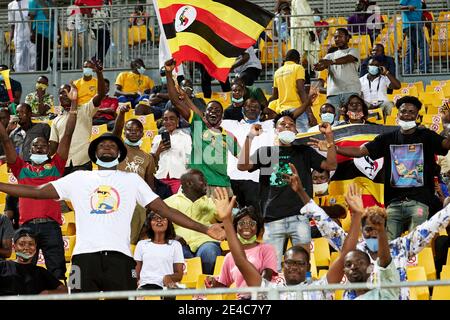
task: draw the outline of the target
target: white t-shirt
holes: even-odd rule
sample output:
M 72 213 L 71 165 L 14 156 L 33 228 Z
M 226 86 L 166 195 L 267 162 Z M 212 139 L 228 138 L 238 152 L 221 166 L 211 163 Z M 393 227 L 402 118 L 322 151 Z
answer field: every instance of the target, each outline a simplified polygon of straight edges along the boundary
M 265 146 L 274 146 L 275 131 L 272 119 L 258 123 L 262 126 L 263 131 L 261 135 L 254 138 L 251 145 L 250 154 L 253 154 L 259 148 Z M 259 175 L 260 171 L 256 170 L 252 172 L 237 170 L 238 159 L 228 152 L 227 165 L 227 173 L 231 180 L 251 180 L 255 182 L 259 182 Z M 245 142 L 246 137 L 250 130 L 252 124 L 247 123 L 243 120 L 239 121 L 233 120 L 222 120 L 221 126 L 226 130 L 232 133 L 236 138 L 240 146 L 243 147 Z
M 140 280 L 139 285 L 142 286 L 146 284 L 154 284 L 163 287 L 163 276 L 175 273 L 174 272 L 173 263 L 184 263 L 184 258 L 181 244 L 175 240 L 169 240 L 168 244 L 156 244 L 149 240 L 142 240 L 137 243 L 134 255 L 134 260 L 142 262 L 142 268 L 140 274 Z
M 138 174 L 112 170 L 100 170 L 98 171 L 77 171 L 58 180 L 51 182 L 59 195 L 60 199 L 71 200 L 75 212 L 76 232 L 76 243 L 73 254 L 89 253 L 108 250 L 121 252 L 131 257 L 130 244 L 130 224 L 137 201 L 143 208 L 158 197 Z
M 29 21 L 28 14 L 28 0 L 20 0 L 20 8 L 23 10 L 19 10 L 19 4 L 17 1 L 13 1 L 8 4 L 8 21 L 10 24 L 14 24 L 14 41 L 17 46 L 20 42 L 29 41 L 30 37 Z
M 328 70 L 329 70 L 327 82 L 327 96 L 336 95 L 346 93 L 355 93 L 359 94 L 361 85 L 360 86 L 359 75 L 360 55 L 358 49 L 352 48 L 348 48 L 346 49 L 338 50 L 335 52 L 326 55 L 324 58 L 330 60 L 337 59 L 348 55 L 352 55 L 358 60 L 352 63 L 335 65 L 331 65 Z
M 380 76 L 376 78 L 371 82 L 368 79 L 368 74 L 367 74 L 360 78 L 361 90 L 363 95 L 363 99 L 368 103 L 377 102 L 381 100 L 384 101 L 389 101 L 387 94 L 387 90 L 391 82 L 388 77 L 384 75 L 380 75 Z
M 239 73 L 249 68 L 254 67 L 252 68 L 262 69 L 262 66 L 260 61 L 257 57 L 255 53 L 255 51 L 253 47 L 249 47 L 245 52 L 249 54 L 249 60 L 244 64 L 240 66 L 235 68 L 234 71 L 235 73 Z

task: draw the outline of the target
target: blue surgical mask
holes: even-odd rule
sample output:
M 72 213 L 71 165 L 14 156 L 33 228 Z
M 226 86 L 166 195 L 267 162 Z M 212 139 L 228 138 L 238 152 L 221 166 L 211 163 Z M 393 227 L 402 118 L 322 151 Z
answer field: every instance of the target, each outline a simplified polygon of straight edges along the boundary
M 321 118 L 322 122 L 326 122 L 332 124 L 334 121 L 335 115 L 331 113 L 323 113 L 322 115 L 321 113 Z
M 29 260 L 35 256 L 33 255 L 29 255 L 25 253 L 20 252 L 16 252 L 16 256 L 20 257 L 25 260 Z
M 237 99 L 233 97 L 231 97 L 232 104 L 233 103 L 242 103 L 244 100 L 244 98 L 242 97 L 238 99 Z
M 128 145 L 129 146 L 131 146 L 136 147 L 134 146 L 140 147 L 142 144 L 142 139 L 138 140 L 139 141 L 133 142 L 131 141 L 126 138 L 125 137 L 124 143 Z
M 321 21 L 321 17 L 319 16 L 315 16 L 313 18 L 315 23 L 316 22 L 320 22 Z
M 137 70 L 141 75 L 145 73 L 146 69 L 145 68 L 141 66 L 141 68 L 140 66 Z
M 37 164 L 41 164 L 48 160 L 49 159 L 47 154 L 31 154 L 30 159 L 33 162 Z
M 0 81 L 3 81 L 4 79 L 3 75 L 0 74 Z
M 93 69 L 88 67 L 84 67 L 86 68 L 83 68 L 83 75 L 89 77 L 89 76 L 93 76 Z
M 167 78 L 165 77 L 161 77 L 161 82 L 163 85 L 167 84 Z
M 244 120 L 245 122 L 250 124 L 257 123 L 260 121 L 260 115 L 258 115 L 256 119 L 252 120 L 248 119 L 245 114 L 244 111 L 243 107 L 242 109 L 242 114 L 244 118 Z
M 105 162 L 97 158 L 96 163 L 99 166 L 106 168 L 111 168 L 117 166 L 119 163 L 118 158 L 114 159 L 114 160 L 109 162 Z
M 374 76 L 379 74 L 380 71 L 378 66 L 374 66 L 370 65 L 368 67 L 368 71 L 371 75 L 375 75 Z
M 378 239 L 376 238 L 365 238 L 365 241 L 367 246 L 371 252 L 378 252 Z

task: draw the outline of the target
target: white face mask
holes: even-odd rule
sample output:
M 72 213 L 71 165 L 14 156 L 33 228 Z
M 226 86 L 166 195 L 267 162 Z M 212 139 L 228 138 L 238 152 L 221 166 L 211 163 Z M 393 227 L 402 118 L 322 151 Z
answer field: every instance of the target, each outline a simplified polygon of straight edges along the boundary
M 290 144 L 295 140 L 296 136 L 296 135 L 294 132 L 287 130 L 278 133 L 278 137 L 279 141 L 283 144 Z
M 415 120 L 411 121 L 404 121 L 399 119 L 398 121 L 398 125 L 404 130 L 409 130 L 417 126 Z
M 331 124 L 334 122 L 335 115 L 331 113 L 323 113 L 322 115 L 321 113 L 321 118 L 322 122 L 327 122 Z
M 328 184 L 326 181 L 325 183 L 315 184 L 313 184 L 313 189 L 314 195 L 321 195 L 325 194 L 328 190 Z

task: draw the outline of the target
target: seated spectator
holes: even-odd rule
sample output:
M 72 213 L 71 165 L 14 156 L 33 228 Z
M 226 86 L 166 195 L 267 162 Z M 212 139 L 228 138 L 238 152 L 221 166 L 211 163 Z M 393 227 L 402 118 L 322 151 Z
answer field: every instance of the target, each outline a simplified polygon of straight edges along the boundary
M 82 105 L 90 101 L 97 93 L 97 84 L 98 80 L 93 77 L 94 73 L 95 66 L 92 61 L 86 60 L 83 65 L 83 77 L 73 82 L 78 91 L 78 98 L 79 100 L 77 104 Z
M 36 83 L 36 91 L 28 94 L 25 99 L 25 103 L 31 106 L 32 112 L 32 117 L 46 116 L 50 110 L 54 107 L 54 100 L 53 96 L 46 92 L 48 85 L 48 78 L 45 76 L 39 76 Z
M 257 99 L 260 104 L 262 108 L 262 110 L 267 107 L 268 103 L 268 102 L 263 90 L 261 88 L 254 86 L 246 86 L 242 79 L 238 78 L 234 78 L 232 83 L 240 84 L 244 89 L 244 93 L 243 97 L 245 101 L 250 98 Z
M 328 35 L 328 28 L 329 24 L 327 21 L 323 20 L 320 9 L 315 8 L 316 9 L 313 9 L 314 18 L 313 16 L 315 26 L 316 28 L 316 33 L 318 37 L 320 43 L 324 42 Z
M 373 264 L 371 258 L 366 252 L 358 250 L 351 251 L 346 254 L 344 260 L 344 273 L 347 280 L 351 283 L 365 283 L 370 279 L 375 266 L 376 270 L 374 279 L 376 283 L 400 283 L 400 277 L 394 260 L 391 256 L 390 246 L 385 228 L 386 220 L 386 213 L 384 209 L 379 207 L 374 206 L 366 209 L 362 217 L 364 221 L 365 227 L 362 235 L 369 236 L 366 241 L 370 240 L 371 245 L 377 246 L 377 253 Z M 398 300 L 400 292 L 400 287 L 389 288 L 362 289 L 346 291 L 345 299 L 352 300 Z
M 34 257 L 37 253 L 36 242 L 36 236 L 29 228 L 19 228 L 14 235 L 14 245 L 17 259 L 14 261 L 0 261 L 0 295 L 25 295 L 48 294 L 63 294 L 67 293 L 67 288 L 48 271 L 44 267 L 36 266 L 32 263 Z
M 154 83 L 152 79 L 144 74 L 146 70 L 144 63 L 141 58 L 140 60 L 139 58 L 132 61 L 130 65 L 131 71 L 126 71 L 122 72 L 117 76 L 115 84 L 116 86 L 115 96 L 118 97 L 120 102 L 131 102 L 132 107 L 134 108 L 142 97 L 150 94 L 151 89 L 154 87 Z M 122 98 L 125 101 L 121 101 Z
M 400 81 L 382 65 L 381 61 L 376 56 L 369 61 L 368 71 L 369 69 L 369 73 L 360 78 L 362 97 L 371 109 L 381 108 L 383 113 L 384 118 L 388 115 L 390 115 L 394 104 L 387 98 L 387 89 L 400 89 L 401 85 Z
M 181 176 L 181 191 L 164 200 L 167 205 L 181 212 L 193 220 L 206 225 L 215 223 L 217 215 L 215 206 L 211 198 L 206 195 L 207 187 L 207 183 L 204 176 L 200 170 L 191 169 Z M 213 274 L 216 257 L 222 254 L 220 243 L 208 236 L 195 231 L 190 230 L 175 224 L 175 230 L 177 235 L 177 239 L 182 244 L 184 257 L 186 259 L 196 257 L 200 257 L 202 262 L 202 269 L 204 274 Z
M 186 173 L 192 147 L 192 137 L 179 128 L 180 116 L 178 110 L 174 108 L 170 108 L 165 111 L 163 115 L 163 124 L 166 133 L 164 141 L 163 141 L 161 132 L 153 139 L 151 152 L 155 159 L 158 168 L 155 177 L 170 186 L 173 194 L 176 194 L 179 190 L 181 183 L 180 179 L 183 174 Z
M 0 214 L 0 261 L 10 258 L 12 251 L 12 239 L 14 235 L 14 231 L 13 226 L 11 220 L 8 216 L 4 214 Z
M 328 195 L 328 187 L 330 179 L 330 172 L 326 170 L 313 170 L 312 172 L 313 190 L 314 196 L 321 196 Z
M 169 100 L 169 97 L 167 87 L 167 80 L 164 66 L 160 70 L 160 84 L 156 85 L 152 88 L 149 96 L 142 97 L 140 102 L 136 105 L 135 110 L 135 115 L 145 115 L 153 113 L 155 120 L 160 119 L 164 111 Z M 147 97 L 148 99 L 148 104 L 147 101 Z
M 243 54 L 238 57 L 233 65 L 229 71 L 236 73 L 236 77 L 242 79 L 246 86 L 252 86 L 253 84 L 258 78 L 262 70 L 262 66 L 260 61 L 256 55 L 253 47 L 249 47 Z
M 136 262 L 136 273 L 138 284 L 138 290 L 147 290 L 169 288 L 177 288 L 176 283 L 182 280 L 183 274 L 184 259 L 181 244 L 174 238 L 176 237 L 174 227 L 170 220 L 155 213 L 151 212 L 148 216 L 149 223 L 148 224 L 149 228 L 147 232 L 148 239 L 139 241 L 136 246 L 134 254 L 134 258 Z
M 261 286 L 265 287 L 270 286 L 281 287 L 303 285 L 323 285 L 336 283 L 340 283 L 344 274 L 344 252 L 331 265 L 326 275 L 318 281 L 310 282 L 306 281 L 306 275 L 310 270 L 310 256 L 308 251 L 300 246 L 294 246 L 287 250 L 284 255 L 283 269 L 284 281 L 269 282 L 263 277 L 258 269 L 249 261 L 233 226 L 231 216 L 231 211 L 234 205 L 234 198 L 230 201 L 225 190 L 221 188 L 217 188 L 215 192 L 215 202 L 218 214 L 223 223 L 225 230 L 232 257 L 243 278 L 248 286 Z M 352 223 L 349 236 L 345 240 L 344 246 L 348 252 L 355 249 L 358 236 L 361 216 L 363 209 L 361 196 L 354 186 L 350 186 L 346 199 L 352 211 Z M 331 299 L 329 292 L 317 291 L 309 291 L 301 293 L 302 297 L 298 297 L 296 292 L 283 292 L 280 296 L 281 300 L 291 300 L 300 298 L 303 300 L 318 300 Z M 288 181 L 297 194 L 301 194 L 301 198 L 304 203 L 313 203 L 304 190 L 295 168 L 292 164 L 290 164 L 293 174 L 289 176 L 285 175 L 284 179 Z
M 358 95 L 353 95 L 349 97 L 347 104 L 346 102 L 343 108 L 344 122 L 340 124 L 375 124 L 368 121 L 369 114 L 369 110 L 367 105 L 365 101 Z
M 118 100 L 116 97 L 109 97 L 108 93 L 110 89 L 110 82 L 108 79 L 104 79 L 106 96 L 103 98 L 99 107 L 93 118 L 93 125 L 98 125 L 107 124 L 108 131 L 112 131 L 117 116 Z
M 244 93 L 244 89 L 240 84 L 234 83 L 233 82 L 231 89 L 231 105 L 226 108 L 224 112 L 223 119 L 226 120 L 233 120 L 240 121 L 244 118 L 243 114 L 244 96 L 243 98 Z
M 390 56 L 385 55 L 385 49 L 383 45 L 384 44 L 378 43 L 373 46 L 373 47 L 369 56 L 361 62 L 360 73 L 360 77 L 362 77 L 368 73 L 368 69 L 369 61 L 374 58 L 376 58 L 380 63 L 382 65 L 393 75 L 395 76 L 396 74 L 396 67 L 394 58 Z
M 253 207 L 246 207 L 239 210 L 237 214 L 233 217 L 233 226 L 241 245 L 245 252 L 247 258 L 259 272 L 262 278 L 270 282 L 272 280 L 272 276 L 277 274 L 277 260 L 275 250 L 270 244 L 262 243 L 257 242 L 257 238 L 262 235 L 264 225 L 262 219 Z M 241 273 L 235 263 L 231 253 L 226 254 L 218 280 L 212 276 L 207 278 L 205 282 L 207 287 L 228 287 L 235 282 L 237 288 L 248 287 Z M 242 293 L 237 295 L 238 299 L 250 299 L 249 294 Z
M 13 97 L 13 101 L 10 101 L 10 97 L 9 97 L 5 82 L 2 75 L 0 73 L 0 107 L 9 107 L 11 114 L 16 114 L 16 106 L 20 103 L 22 91 L 21 83 L 15 80 L 10 77 L 10 81 Z M 0 65 L 0 71 L 9 70 L 8 66 L 4 65 Z
M 347 29 L 342 28 L 338 28 L 334 35 L 334 41 L 339 50 L 329 53 L 314 66 L 315 71 L 320 71 L 328 69 L 327 88 L 327 102 L 335 106 L 336 110 L 336 120 L 339 120 L 340 112 L 340 107 L 347 102 L 348 98 L 353 95 L 359 95 L 361 90 L 361 86 L 359 81 L 358 72 L 360 58 L 358 49 L 353 48 L 349 48 L 348 44 L 351 37 Z
M 335 108 L 332 104 L 326 103 L 324 103 L 320 108 L 319 110 L 320 116 L 322 123 L 328 122 L 330 125 L 335 126 L 339 124 L 339 122 L 335 121 L 335 115 L 336 113 Z M 319 124 L 308 129 L 308 133 L 309 132 L 319 131 Z

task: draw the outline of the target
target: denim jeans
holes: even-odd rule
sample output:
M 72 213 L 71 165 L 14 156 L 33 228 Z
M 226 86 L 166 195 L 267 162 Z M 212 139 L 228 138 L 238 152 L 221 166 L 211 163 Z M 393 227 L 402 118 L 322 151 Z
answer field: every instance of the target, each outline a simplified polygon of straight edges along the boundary
M 302 244 L 302 245 L 311 243 L 311 230 L 308 217 L 300 215 L 292 216 L 264 224 L 264 228 L 265 230 L 263 238 L 264 242 L 272 245 L 276 249 L 278 267 L 278 271 L 281 272 L 281 264 L 285 242 L 290 238 L 293 245 Z
M 296 128 L 299 133 L 307 132 L 310 127 L 309 124 L 309 120 L 307 115 L 306 112 L 303 112 L 296 120 Z M 289 109 L 290 112 L 294 112 L 295 108 L 291 108 L 293 109 Z
M 335 121 L 339 121 L 340 113 L 340 108 L 345 104 L 346 104 L 350 96 L 354 95 L 358 95 L 359 96 L 360 94 L 356 92 L 351 92 L 349 93 L 344 93 L 336 95 L 331 95 L 327 97 L 327 103 L 328 103 L 332 104 L 335 108 Z
M 202 267 L 203 273 L 211 275 L 213 274 L 216 258 L 218 256 L 222 254 L 222 249 L 221 251 L 220 243 L 218 242 L 209 241 L 202 244 L 197 250 L 194 254 L 187 246 L 182 246 L 184 258 L 187 259 L 196 257 L 200 257 L 202 262 Z
M 55 221 L 50 221 L 52 222 L 38 223 L 25 222 L 22 226 L 30 228 L 37 237 L 37 243 L 36 254 L 32 262 L 36 264 L 39 251 L 41 248 L 43 253 L 47 270 L 51 273 L 58 279 L 65 279 L 66 266 L 64 252 L 64 245 L 60 225 Z
M 420 72 L 423 73 L 431 72 L 430 65 L 430 61 L 428 44 L 425 40 L 425 36 L 423 30 L 423 24 L 412 24 L 407 28 L 403 29 L 403 33 L 408 39 L 407 44 L 407 48 L 405 57 L 404 62 L 404 74 L 410 74 L 414 73 L 416 62 L 419 62 L 419 68 Z M 417 49 L 419 49 L 419 61 L 417 59 Z
M 410 231 L 414 229 L 414 228 L 427 220 L 429 212 L 428 206 L 420 202 L 413 200 L 406 199 L 402 201 L 394 201 L 390 203 L 386 210 L 387 216 L 387 231 L 389 240 L 393 240 L 401 236 L 404 231 Z

